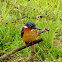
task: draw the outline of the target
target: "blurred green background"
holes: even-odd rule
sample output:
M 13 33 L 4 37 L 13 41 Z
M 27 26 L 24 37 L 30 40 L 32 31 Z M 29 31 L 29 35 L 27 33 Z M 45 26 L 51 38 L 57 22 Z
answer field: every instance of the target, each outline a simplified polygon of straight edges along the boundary
M 24 45 L 24 43 L 21 37 L 21 29 L 25 24 L 27 22 L 34 22 L 38 28 L 40 25 L 40 29 L 41 27 L 42 29 L 46 27 L 49 29 L 51 30 L 48 32 L 43 33 L 36 39 L 41 38 L 43 38 L 44 41 L 40 43 L 35 45 L 35 52 L 36 50 L 35 59 L 39 62 L 40 62 L 40 60 L 48 62 L 49 61 L 53 61 L 55 62 L 62 61 L 62 0 L 0 0 L 0 56 L 5 54 L 6 53 L 10 52 L 10 51 L 23 45 Z M 28 59 L 30 57 L 31 47 L 29 47 L 27 48 L 12 55 L 11 54 L 11 58 L 15 58 L 20 57 Z M 40 18 L 39 17 L 37 21 L 37 18 L 38 16 L 42 16 Z

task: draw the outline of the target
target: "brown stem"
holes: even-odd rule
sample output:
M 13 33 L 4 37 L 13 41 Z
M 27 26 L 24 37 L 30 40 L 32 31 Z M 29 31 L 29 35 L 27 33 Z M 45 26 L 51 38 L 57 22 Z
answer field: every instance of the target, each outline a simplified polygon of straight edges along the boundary
M 38 36 L 40 36 L 40 34 L 46 32 L 46 31 L 50 31 L 50 30 L 46 28 L 38 31 Z
M 22 46 L 9 52 L 8 53 L 3 55 L 3 56 L 0 57 L 0 61 L 7 58 L 8 57 L 13 54 L 17 52 L 23 50 L 21 49 L 27 48 L 24 46 L 26 45 Z M 34 41 L 33 43 L 35 44 L 40 42 L 44 40 L 41 38 L 39 39 Z M 31 43 L 28 43 L 27 46 L 28 47 L 32 45 Z
M 33 44 L 31 47 L 31 58 L 30 56 L 31 61 L 29 62 L 34 62 L 35 54 L 35 48 Z
M 27 48 L 24 46 L 26 45 L 22 46 L 9 52 L 8 53 L 3 55 L 3 56 L 0 57 L 0 61 L 7 58 L 8 57 L 13 54 L 17 52 L 23 50 L 21 49 Z M 42 33 L 46 31 L 50 31 L 46 28 L 44 29 L 43 29 L 38 32 L 38 36 Z M 38 43 L 44 40 L 41 38 L 32 42 L 35 44 Z M 28 43 L 27 46 L 28 47 L 32 45 L 31 43 Z

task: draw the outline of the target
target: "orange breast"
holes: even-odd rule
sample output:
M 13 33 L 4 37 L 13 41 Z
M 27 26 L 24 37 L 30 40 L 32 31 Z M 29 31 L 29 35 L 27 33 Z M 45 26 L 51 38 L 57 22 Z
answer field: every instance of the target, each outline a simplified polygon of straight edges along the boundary
M 23 37 L 23 41 L 27 42 L 31 42 L 35 40 L 37 36 L 37 31 L 35 30 L 28 30 L 24 31 Z

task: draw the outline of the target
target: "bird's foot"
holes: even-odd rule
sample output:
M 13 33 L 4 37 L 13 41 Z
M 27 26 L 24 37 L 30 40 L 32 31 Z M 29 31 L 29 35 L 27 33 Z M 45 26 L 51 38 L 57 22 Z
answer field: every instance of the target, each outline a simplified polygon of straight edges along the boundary
M 26 48 L 27 46 L 26 41 L 25 43 Z
M 34 45 L 33 41 L 32 43 L 31 41 L 32 45 Z

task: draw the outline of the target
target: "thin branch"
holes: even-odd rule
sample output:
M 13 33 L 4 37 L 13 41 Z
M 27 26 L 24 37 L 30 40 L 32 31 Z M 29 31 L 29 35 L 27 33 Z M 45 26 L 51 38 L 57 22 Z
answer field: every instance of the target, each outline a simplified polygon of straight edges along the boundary
M 0 57 L 0 61 L 7 58 L 8 57 L 13 54 L 17 52 L 17 51 L 21 51 L 22 49 L 27 48 L 24 46 L 26 45 L 22 46 L 9 52 L 10 53 L 4 54 L 4 55 Z M 35 44 L 40 42 L 44 40 L 42 38 L 38 40 L 35 40 L 33 43 Z M 32 45 L 31 43 L 28 43 L 27 46 L 28 47 Z
M 24 46 L 26 45 L 22 46 L 9 52 L 8 53 L 3 55 L 3 56 L 0 57 L 0 61 L 7 58 L 8 57 L 13 54 L 17 52 L 23 50 L 21 49 L 27 48 Z M 43 29 L 38 32 L 38 36 L 42 33 L 46 31 L 50 31 L 46 28 L 44 29 Z M 33 43 L 35 44 L 43 41 L 43 39 L 41 38 L 39 39 L 34 41 Z M 28 47 L 32 45 L 31 43 L 28 43 L 27 46 Z
M 49 33 L 50 30 L 46 28 L 38 31 L 38 36 L 40 36 L 40 34 L 45 32 L 48 31 Z

